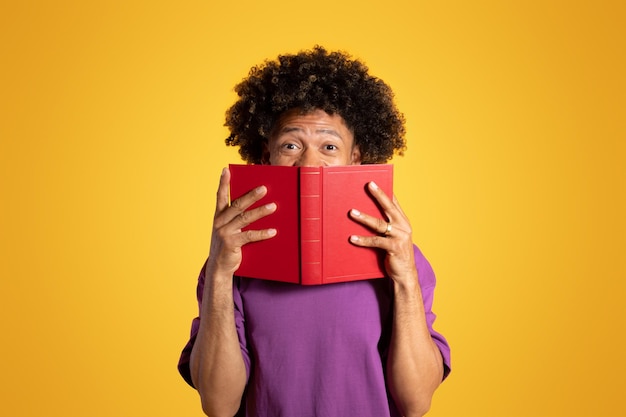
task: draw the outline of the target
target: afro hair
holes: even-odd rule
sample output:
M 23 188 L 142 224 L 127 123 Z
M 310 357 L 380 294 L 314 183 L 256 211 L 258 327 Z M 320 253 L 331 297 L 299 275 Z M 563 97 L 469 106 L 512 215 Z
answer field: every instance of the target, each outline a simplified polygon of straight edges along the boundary
M 401 156 L 406 148 L 404 116 L 396 109 L 392 89 L 381 80 L 369 74 L 366 65 L 343 52 L 327 52 L 322 46 L 315 46 L 312 50 L 300 52 L 294 55 L 282 55 L 273 61 L 267 61 L 261 66 L 253 67 L 246 78 L 234 88 L 239 98 L 231 108 L 227 110 L 225 126 L 229 128 L 230 134 L 225 144 L 240 147 L 239 152 L 244 161 L 255 164 L 262 163 L 264 145 L 280 115 L 297 108 L 303 115 L 319 109 L 331 115 L 337 114 L 342 117 L 353 134 L 361 153 L 362 164 L 386 163 L 396 153 Z

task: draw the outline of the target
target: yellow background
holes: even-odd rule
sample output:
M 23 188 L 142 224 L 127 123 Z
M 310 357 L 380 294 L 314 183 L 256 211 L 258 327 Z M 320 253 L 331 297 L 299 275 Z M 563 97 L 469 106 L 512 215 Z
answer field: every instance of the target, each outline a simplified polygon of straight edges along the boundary
M 0 201 L 1 416 L 201 416 L 197 395 L 177 376 L 176 363 L 195 313 L 195 279 L 207 253 L 215 191 L 221 167 L 239 160 L 235 150 L 224 147 L 223 114 L 235 98 L 231 88 L 264 59 L 319 44 L 349 51 L 392 86 L 408 122 L 409 150 L 404 158 L 395 158 L 398 197 L 412 220 L 417 242 L 433 265 L 439 281 L 435 304 L 437 328 L 447 336 L 453 349 L 453 374 L 436 393 L 430 416 L 626 416 L 624 397 L 626 238 L 626 108 L 624 7 L 620 1 L 385 1 L 249 2 L 75 1 L 4 1 L 0 7 Z

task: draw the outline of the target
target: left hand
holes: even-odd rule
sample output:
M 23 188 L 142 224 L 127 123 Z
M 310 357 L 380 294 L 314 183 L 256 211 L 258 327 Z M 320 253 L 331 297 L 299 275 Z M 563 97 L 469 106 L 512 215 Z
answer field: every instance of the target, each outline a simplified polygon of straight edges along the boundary
M 379 248 L 386 251 L 385 267 L 389 277 L 399 284 L 409 284 L 417 282 L 417 272 L 415 267 L 411 225 L 407 217 L 402 210 L 396 198 L 391 199 L 373 182 L 369 182 L 368 187 L 373 196 L 382 208 L 387 218 L 383 219 L 362 213 L 356 209 L 351 210 L 350 215 L 353 220 L 366 226 L 380 235 L 374 236 L 351 236 L 349 241 L 358 246 Z

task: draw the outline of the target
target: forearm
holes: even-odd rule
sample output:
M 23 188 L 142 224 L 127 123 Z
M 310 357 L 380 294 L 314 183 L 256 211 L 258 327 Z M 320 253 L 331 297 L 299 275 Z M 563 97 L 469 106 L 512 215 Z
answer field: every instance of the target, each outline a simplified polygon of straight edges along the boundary
M 191 354 L 190 363 L 191 374 L 193 382 L 200 395 L 204 412 L 212 417 L 225 416 L 234 416 L 239 406 L 246 382 L 246 371 L 238 340 L 234 316 L 234 306 L 232 292 L 232 276 L 218 276 L 207 271 L 206 281 L 200 315 L 200 328 Z
M 429 410 L 433 394 L 441 382 L 443 375 L 443 365 L 441 353 L 432 340 L 427 324 L 419 285 L 416 272 L 410 279 L 405 280 L 403 284 L 394 283 L 394 314 L 392 334 L 387 365 L 387 380 L 393 398 L 404 416 L 422 416 Z

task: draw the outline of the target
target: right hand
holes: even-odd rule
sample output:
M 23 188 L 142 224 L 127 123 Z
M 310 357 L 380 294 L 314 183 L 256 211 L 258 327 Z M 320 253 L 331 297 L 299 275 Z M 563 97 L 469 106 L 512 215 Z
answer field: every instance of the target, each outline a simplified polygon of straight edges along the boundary
M 242 229 L 261 218 L 273 213 L 276 209 L 276 203 L 270 203 L 251 210 L 246 210 L 252 205 L 266 195 L 267 191 L 265 185 L 255 188 L 229 204 L 230 171 L 224 167 L 220 180 L 219 187 L 217 192 L 216 207 L 213 224 L 209 260 L 207 266 L 216 272 L 220 272 L 232 276 L 239 267 L 242 259 L 241 247 L 248 243 L 268 239 L 276 235 L 276 229 L 250 230 L 242 231 Z

